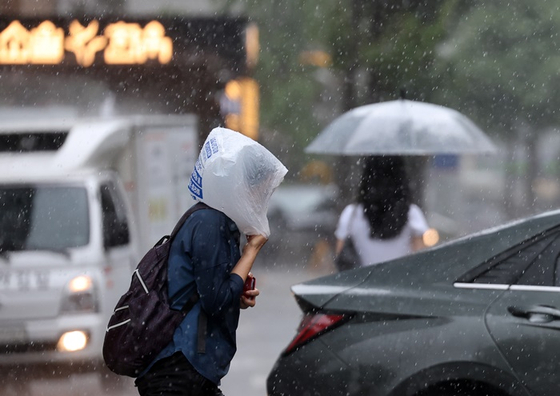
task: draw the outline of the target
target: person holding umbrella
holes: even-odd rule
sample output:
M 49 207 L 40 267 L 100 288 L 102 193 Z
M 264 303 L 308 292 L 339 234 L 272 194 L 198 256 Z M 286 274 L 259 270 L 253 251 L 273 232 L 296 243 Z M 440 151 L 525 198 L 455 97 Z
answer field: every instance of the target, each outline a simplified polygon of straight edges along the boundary
M 425 247 L 422 238 L 423 234 L 429 229 L 426 219 L 420 208 L 412 203 L 408 183 L 404 159 L 398 156 L 376 156 L 367 158 L 365 164 L 358 192 L 357 201 L 349 205 L 342 211 L 335 234 L 337 240 L 336 249 L 337 257 L 341 252 L 346 243 L 353 243 L 358 257 L 356 266 L 367 266 L 394 259 L 417 251 Z M 352 242 L 347 242 L 350 237 Z
M 430 103 L 402 99 L 364 105 L 349 110 L 332 121 L 321 132 L 306 148 L 305 152 L 312 154 L 346 156 L 376 156 L 367 160 L 357 202 L 346 207 L 342 213 L 335 234 L 337 241 L 335 262 L 339 268 L 347 268 L 341 264 L 359 261 L 361 265 L 368 265 L 399 257 L 422 248 L 421 236 L 428 228 L 424 215 L 418 206 L 411 204 L 402 156 L 422 156 L 494 153 L 498 150 L 487 135 L 465 115 L 451 108 Z M 353 259 L 355 250 L 359 250 L 359 260 Z

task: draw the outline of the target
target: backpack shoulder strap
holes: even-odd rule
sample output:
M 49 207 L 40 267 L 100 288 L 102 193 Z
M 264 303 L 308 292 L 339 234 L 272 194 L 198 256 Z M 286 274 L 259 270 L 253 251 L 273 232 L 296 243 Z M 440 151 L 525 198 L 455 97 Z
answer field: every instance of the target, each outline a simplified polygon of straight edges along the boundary
M 173 230 L 170 235 L 170 239 L 173 239 L 179 231 L 181 227 L 182 227 L 184 223 L 190 215 L 199 210 L 209 208 L 209 206 L 202 202 L 197 202 L 196 204 L 192 206 L 184 213 L 175 226 Z

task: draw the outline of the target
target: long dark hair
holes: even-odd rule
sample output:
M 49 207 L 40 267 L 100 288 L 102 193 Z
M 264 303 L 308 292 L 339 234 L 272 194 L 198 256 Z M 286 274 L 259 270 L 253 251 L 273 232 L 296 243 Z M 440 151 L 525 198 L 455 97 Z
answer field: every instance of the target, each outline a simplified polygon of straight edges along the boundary
M 364 205 L 364 214 L 370 224 L 370 237 L 380 239 L 390 239 L 400 234 L 408 220 L 408 214 L 411 201 L 409 185 L 404 158 L 397 156 L 377 156 L 373 157 L 367 157 L 365 163 L 358 193 L 358 202 Z

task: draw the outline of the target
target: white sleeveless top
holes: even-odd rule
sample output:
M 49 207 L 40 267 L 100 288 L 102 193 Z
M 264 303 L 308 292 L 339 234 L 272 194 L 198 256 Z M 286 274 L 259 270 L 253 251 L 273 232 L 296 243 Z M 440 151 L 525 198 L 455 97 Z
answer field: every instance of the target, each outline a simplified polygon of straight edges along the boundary
M 407 223 L 399 235 L 393 238 L 383 240 L 375 238 L 370 238 L 370 229 L 368 221 L 363 212 L 363 204 L 350 204 L 342 211 L 335 234 L 336 238 L 344 241 L 350 232 L 355 246 L 362 260 L 362 266 L 371 265 L 390 260 L 412 253 L 412 248 L 411 244 L 412 238 L 422 236 L 429 227 L 424 215 L 419 207 L 415 204 L 411 204 L 409 210 Z

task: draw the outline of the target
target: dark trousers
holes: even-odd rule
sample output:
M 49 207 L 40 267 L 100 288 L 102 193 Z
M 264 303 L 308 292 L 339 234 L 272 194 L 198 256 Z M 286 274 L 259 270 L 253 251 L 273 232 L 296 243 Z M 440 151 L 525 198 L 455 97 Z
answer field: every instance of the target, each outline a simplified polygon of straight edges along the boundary
M 162 359 L 154 364 L 150 371 L 135 381 L 140 396 L 165 396 L 169 395 L 178 396 L 223 396 L 223 394 L 216 384 L 199 374 L 181 352 L 179 352 L 167 358 Z

